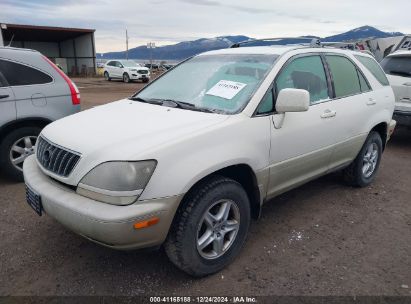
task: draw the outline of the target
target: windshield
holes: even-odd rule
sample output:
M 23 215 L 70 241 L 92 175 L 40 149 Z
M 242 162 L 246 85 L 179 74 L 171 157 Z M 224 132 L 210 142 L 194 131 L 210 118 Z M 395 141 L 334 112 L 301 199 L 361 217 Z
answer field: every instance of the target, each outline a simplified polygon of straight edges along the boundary
M 229 114 L 238 112 L 245 107 L 255 91 L 259 86 L 271 69 L 275 61 L 279 57 L 276 55 L 201 55 L 188 60 L 170 71 L 134 96 L 146 100 L 172 100 L 180 102 L 190 103 L 197 108 L 207 109 Z
M 131 60 L 124 60 L 120 62 L 124 65 L 122 66 L 129 67 L 139 67 L 140 65 L 135 62 Z
M 402 76 L 407 77 L 411 77 L 411 56 L 394 56 L 390 57 L 386 57 L 381 63 L 381 65 L 386 73 L 392 75 Z

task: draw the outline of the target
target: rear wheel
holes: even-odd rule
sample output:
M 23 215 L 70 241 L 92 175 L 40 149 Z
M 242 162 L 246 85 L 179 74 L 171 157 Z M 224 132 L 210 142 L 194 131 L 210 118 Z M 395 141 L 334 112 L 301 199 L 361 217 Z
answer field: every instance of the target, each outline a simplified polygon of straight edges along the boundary
M 165 245 L 166 252 L 170 260 L 179 268 L 191 275 L 200 277 L 214 273 L 224 268 L 238 255 L 245 241 L 250 221 L 250 206 L 248 196 L 240 184 L 233 180 L 218 176 L 214 176 L 197 186 L 190 192 L 177 213 Z
M 41 129 L 37 127 L 24 127 L 13 131 L 7 135 L 4 139 L 1 144 L 0 151 L 0 160 L 1 166 L 7 176 L 17 181 L 23 181 L 23 174 L 22 170 L 23 166 L 23 163 L 26 158 L 34 153 L 35 145 L 37 138 L 38 134 L 40 133 Z
M 347 183 L 353 186 L 362 187 L 368 186 L 375 178 L 377 173 L 382 155 L 382 141 L 381 137 L 378 132 L 372 131 L 368 136 L 361 150 L 351 165 L 344 170 L 344 178 Z
M 110 81 L 111 81 L 111 79 L 108 72 L 107 71 L 105 72 L 104 73 L 105 80 Z
M 130 82 L 130 78 L 128 74 L 126 73 L 124 73 L 123 76 L 123 82 L 125 83 L 129 83 Z

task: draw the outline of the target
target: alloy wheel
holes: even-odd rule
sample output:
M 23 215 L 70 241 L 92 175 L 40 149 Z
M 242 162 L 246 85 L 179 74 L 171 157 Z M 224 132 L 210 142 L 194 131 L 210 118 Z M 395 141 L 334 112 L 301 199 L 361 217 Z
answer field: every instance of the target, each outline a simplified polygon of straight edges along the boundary
M 379 153 L 377 144 L 373 142 L 374 143 L 370 143 L 370 144 L 367 148 L 364 155 L 363 160 L 362 172 L 365 178 L 369 178 L 374 172 L 378 162 Z
M 206 259 L 215 259 L 223 255 L 231 246 L 235 241 L 240 225 L 240 214 L 239 209 L 235 202 L 223 199 L 225 200 L 219 200 L 209 207 L 202 217 L 198 226 L 197 237 L 197 250 L 202 257 Z
M 22 171 L 23 165 L 24 160 L 29 156 L 33 154 L 34 154 L 35 149 L 35 145 L 37 138 L 37 136 L 25 136 L 25 137 L 18 139 L 12 146 L 9 153 L 10 157 L 10 160 L 14 167 L 19 170 Z

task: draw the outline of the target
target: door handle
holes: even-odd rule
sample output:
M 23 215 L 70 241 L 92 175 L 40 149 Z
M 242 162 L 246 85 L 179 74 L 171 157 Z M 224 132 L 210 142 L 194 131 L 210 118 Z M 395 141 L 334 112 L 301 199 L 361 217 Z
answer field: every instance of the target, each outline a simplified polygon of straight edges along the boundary
M 327 111 L 326 109 L 322 115 L 321 113 L 321 118 L 328 118 L 335 117 L 336 115 L 336 111 L 331 110 L 327 109 Z
M 411 86 L 411 82 L 407 82 L 402 85 L 406 86 Z
M 8 98 L 10 96 L 8 95 L 0 95 L 0 99 Z
M 373 98 L 369 98 L 369 100 L 365 103 L 368 105 L 375 105 L 376 104 L 376 100 Z

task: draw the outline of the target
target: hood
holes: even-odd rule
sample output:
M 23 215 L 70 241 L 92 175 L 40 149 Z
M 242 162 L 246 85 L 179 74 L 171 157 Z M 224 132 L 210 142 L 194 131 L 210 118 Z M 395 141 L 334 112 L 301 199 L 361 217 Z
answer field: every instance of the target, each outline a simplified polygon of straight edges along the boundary
M 126 69 L 131 70 L 144 70 L 148 71 L 151 69 L 144 67 L 126 67 Z
M 210 113 L 199 112 L 143 103 L 126 99 L 96 107 L 64 118 L 50 124 L 42 131 L 42 135 L 51 142 L 82 154 L 82 158 L 88 158 L 94 161 L 123 160 L 138 160 L 139 155 L 147 151 L 188 135 L 226 120 L 229 116 Z

